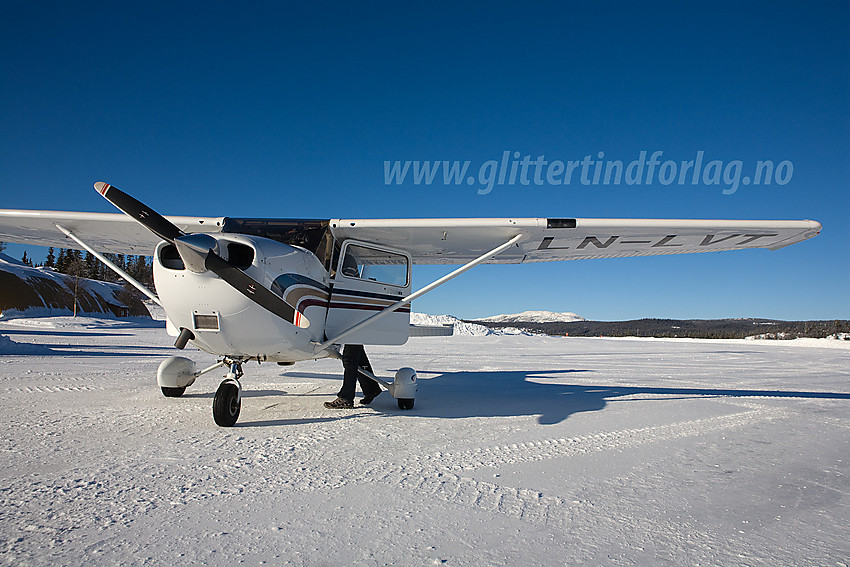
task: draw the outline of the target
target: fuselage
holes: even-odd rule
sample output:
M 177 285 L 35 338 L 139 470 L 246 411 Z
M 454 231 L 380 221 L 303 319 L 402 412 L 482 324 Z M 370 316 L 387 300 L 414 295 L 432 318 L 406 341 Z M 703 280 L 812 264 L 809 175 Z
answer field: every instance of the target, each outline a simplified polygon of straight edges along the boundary
M 184 329 L 191 331 L 193 344 L 203 350 L 219 356 L 280 362 L 294 362 L 330 356 L 334 351 L 316 349 L 319 344 L 402 300 L 411 290 L 410 256 L 404 252 L 369 243 L 347 240 L 329 248 L 323 261 L 310 250 L 259 236 L 231 233 L 223 233 L 176 241 L 177 245 L 190 244 L 197 251 L 208 245 L 224 261 L 254 281 L 241 290 L 204 266 L 200 252 L 184 251 L 182 255 L 174 245 L 164 241 L 158 244 L 154 257 L 154 280 L 159 298 L 166 312 L 168 332 L 176 337 Z M 346 343 L 400 345 L 408 340 L 410 305 L 395 306 L 394 311 L 354 333 L 346 334 Z M 256 285 L 264 286 L 294 309 L 291 315 L 276 314 L 262 305 Z

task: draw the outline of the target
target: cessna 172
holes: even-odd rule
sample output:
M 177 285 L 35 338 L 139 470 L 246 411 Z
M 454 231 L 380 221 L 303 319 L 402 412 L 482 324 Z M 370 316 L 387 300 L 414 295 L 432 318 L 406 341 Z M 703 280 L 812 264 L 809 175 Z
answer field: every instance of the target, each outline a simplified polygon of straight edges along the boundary
M 672 220 L 543 218 L 442 219 L 309 219 L 164 217 L 119 189 L 98 181 L 94 189 L 125 214 L 19 210 L 0 210 L 0 240 L 25 244 L 83 249 L 89 251 L 166 310 L 168 333 L 177 337 L 175 346 L 182 350 L 189 342 L 221 359 L 215 365 L 199 370 L 188 358 L 172 356 L 161 363 L 156 380 L 165 396 L 178 397 L 202 374 L 227 366 L 228 372 L 213 401 L 213 418 L 219 426 L 234 426 L 240 414 L 242 363 L 253 360 L 287 364 L 326 357 L 340 357 L 341 345 L 401 345 L 409 339 L 410 302 L 481 263 L 520 263 L 722 251 L 756 248 L 778 249 L 818 235 L 822 226 L 815 221 Z M 156 295 L 109 261 L 102 253 L 150 254 L 152 250 Z M 363 368 L 357 370 L 390 390 L 402 409 L 412 409 L 417 388 L 415 371 L 402 367 L 390 383 Z M 416 264 L 460 264 L 456 270 L 411 294 L 411 265 Z

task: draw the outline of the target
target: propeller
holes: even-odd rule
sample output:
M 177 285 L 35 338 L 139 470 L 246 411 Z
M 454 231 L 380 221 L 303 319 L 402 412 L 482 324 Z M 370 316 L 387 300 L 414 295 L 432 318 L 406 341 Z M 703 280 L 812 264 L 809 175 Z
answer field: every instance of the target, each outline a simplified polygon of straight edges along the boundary
M 93 185 L 99 193 L 117 208 L 147 228 L 162 239 L 174 244 L 174 239 L 186 235 L 178 227 L 136 199 L 124 192 L 104 182 L 98 182 Z
M 175 246 L 187 269 L 200 274 L 207 270 L 213 272 L 235 289 L 262 307 L 289 322 L 295 324 L 296 309 L 251 277 L 241 269 L 216 253 L 217 242 L 215 238 L 203 233 L 187 234 L 161 215 L 126 193 L 106 183 L 98 182 L 93 186 L 99 193 L 117 208 L 144 226 L 159 237 Z M 301 317 L 302 321 L 306 322 L 305 318 Z

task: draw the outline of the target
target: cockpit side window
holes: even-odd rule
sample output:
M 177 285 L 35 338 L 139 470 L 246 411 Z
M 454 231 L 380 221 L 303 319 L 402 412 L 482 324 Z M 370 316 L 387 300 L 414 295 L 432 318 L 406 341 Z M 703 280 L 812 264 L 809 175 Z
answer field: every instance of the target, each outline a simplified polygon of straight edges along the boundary
M 352 253 L 351 247 L 349 247 L 347 251 L 343 260 L 342 273 L 346 276 L 355 278 L 360 277 L 360 269 L 358 265 L 355 257 Z
M 353 244 L 349 244 L 345 249 L 341 269 L 342 275 L 346 277 L 357 278 L 401 287 L 405 287 L 408 283 L 409 265 L 408 258 L 404 255 L 384 250 Z

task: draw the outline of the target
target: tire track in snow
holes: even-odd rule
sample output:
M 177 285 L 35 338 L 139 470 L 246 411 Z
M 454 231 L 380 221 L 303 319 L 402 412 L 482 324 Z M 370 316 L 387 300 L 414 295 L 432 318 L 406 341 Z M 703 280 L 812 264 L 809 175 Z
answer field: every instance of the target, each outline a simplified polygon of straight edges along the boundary
M 135 519 L 157 508 L 179 506 L 224 496 L 262 498 L 262 494 L 284 490 L 303 492 L 334 490 L 346 486 L 379 486 L 414 494 L 423 499 L 436 499 L 465 508 L 498 514 L 561 531 L 593 520 L 594 502 L 550 496 L 528 488 L 509 486 L 471 478 L 472 469 L 571 457 L 614 450 L 626 450 L 644 444 L 695 436 L 715 431 L 737 428 L 784 417 L 788 412 L 782 408 L 757 407 L 744 412 L 676 423 L 595 434 L 413 457 L 403 464 L 377 460 L 366 466 L 358 456 L 338 455 L 340 459 L 318 457 L 315 450 L 335 442 L 340 432 L 324 433 L 314 427 L 286 439 L 290 449 L 281 453 L 281 437 L 274 436 L 242 445 L 242 450 L 233 453 L 234 442 L 248 441 L 238 434 L 215 437 L 200 435 L 182 441 L 191 445 L 203 444 L 206 455 L 227 455 L 192 466 L 174 466 L 184 452 L 178 446 L 172 454 L 164 453 L 138 471 L 127 463 L 106 458 L 92 477 L 72 469 L 56 477 L 35 479 L 23 483 L 9 482 L 0 487 L 0 504 L 6 512 L 0 514 L 0 520 L 14 522 L 25 509 L 32 525 L 48 539 L 72 526 L 100 530 Z M 67 509 L 81 510 L 66 517 L 53 517 L 38 504 L 45 499 L 64 502 Z M 146 480 L 127 484 L 122 481 L 135 475 Z
M 443 452 L 419 457 L 410 455 L 407 463 L 401 464 L 378 461 L 365 468 L 360 460 L 343 458 L 332 467 L 313 458 L 299 459 L 272 460 L 260 466 L 276 469 L 268 477 L 276 487 L 299 491 L 328 490 L 354 484 L 378 484 L 467 507 L 505 515 L 558 529 L 567 529 L 572 522 L 592 508 L 593 503 L 546 495 L 536 490 L 493 483 L 472 478 L 468 472 L 483 468 L 569 458 L 595 453 L 631 449 L 642 445 L 697 436 L 712 432 L 745 427 L 757 423 L 780 419 L 795 413 L 785 408 L 773 408 L 750 403 L 736 403 L 730 405 L 746 405 L 748 411 L 675 423 L 622 430 L 581 436 L 495 446 L 456 452 Z M 278 468 L 288 460 L 290 467 L 285 473 Z M 306 444 L 312 446 L 319 440 L 313 437 Z
M 668 424 L 600 433 L 569 438 L 552 439 L 473 449 L 458 453 L 441 453 L 424 457 L 426 464 L 430 462 L 441 463 L 436 466 L 449 470 L 468 469 L 532 462 L 557 458 L 567 458 L 590 453 L 631 448 L 648 443 L 691 437 L 709 432 L 746 426 L 756 422 L 772 420 L 787 416 L 790 412 L 784 408 L 768 408 L 759 406 L 749 411 L 732 414 Z
M 529 488 L 509 486 L 472 478 L 472 471 L 482 468 L 569 458 L 595 453 L 628 449 L 647 444 L 695 436 L 782 418 L 789 414 L 789 410 L 749 404 L 753 409 L 732 414 L 675 423 L 565 438 L 487 447 L 471 450 L 410 457 L 404 464 L 377 460 L 364 467 L 361 459 L 343 454 L 329 460 L 316 456 L 316 449 L 336 440 L 341 432 L 322 432 L 317 428 L 310 428 L 297 436 L 286 438 L 290 449 L 281 453 L 281 437 L 274 436 L 244 445 L 241 451 L 232 453 L 234 441 L 246 441 L 241 435 L 210 437 L 202 435 L 187 439 L 184 443 L 204 445 L 206 455 L 222 454 L 227 456 L 209 460 L 202 466 L 173 468 L 164 462 L 152 462 L 143 468 L 146 481 L 121 487 L 114 480 L 133 477 L 126 464 L 103 463 L 95 485 L 70 471 L 58 478 L 23 485 L 11 484 L 0 489 L 0 503 L 33 502 L 33 496 L 56 498 L 75 504 L 85 501 L 84 509 L 95 513 L 93 518 L 72 517 L 74 525 L 113 525 L 130 511 L 133 518 L 155 507 L 180 506 L 226 495 L 256 497 L 271 490 L 322 491 L 357 485 L 380 486 L 446 502 L 466 508 L 498 514 L 558 530 L 567 530 L 578 522 L 587 522 L 594 508 L 594 502 L 550 496 Z M 48 529 L 62 529 L 68 522 L 42 517 L 36 525 Z M 182 453 L 177 447 L 173 455 L 163 454 L 158 460 L 179 460 Z M 110 507 L 122 500 L 124 509 L 118 516 Z M 109 506 L 95 504 L 102 498 Z M 130 502 L 123 494 L 129 489 Z
M 758 407 L 749 411 L 670 424 L 645 427 L 567 438 L 545 440 L 476 449 L 454 453 L 440 453 L 422 458 L 411 458 L 417 465 L 398 465 L 383 469 L 380 464 L 351 478 L 351 482 L 376 482 L 448 502 L 492 512 L 565 530 L 575 517 L 591 507 L 591 503 L 548 496 L 534 490 L 508 486 L 482 481 L 463 475 L 460 471 L 565 458 L 615 450 L 627 450 L 641 445 L 696 436 L 712 432 L 743 427 L 758 423 L 782 418 L 792 413 L 784 408 Z
M 810 416 L 813 420 L 825 425 L 838 427 L 845 428 L 850 428 L 850 420 L 824 416 L 814 415 Z
M 574 501 L 569 502 L 562 498 L 547 496 L 535 490 L 507 486 L 483 481 L 449 472 L 423 470 L 412 472 L 402 466 L 388 471 L 384 475 L 372 479 L 381 484 L 385 483 L 430 498 L 436 498 L 454 504 L 484 511 L 498 513 L 543 525 L 555 527 L 565 527 L 564 521 L 569 516 L 588 506 L 587 502 Z
M 43 386 L 26 386 L 2 389 L 2 392 L 7 394 L 12 393 L 24 393 L 28 394 L 45 393 L 85 392 L 98 391 L 103 391 L 109 388 L 98 386 Z

